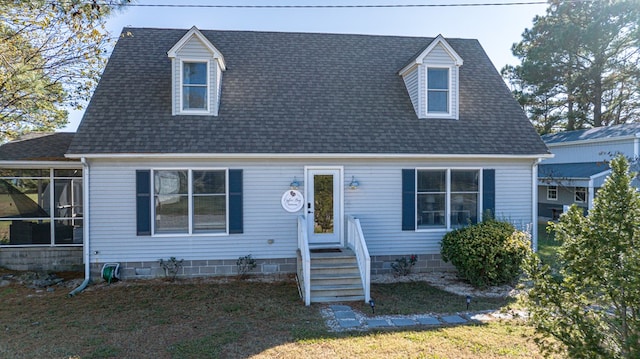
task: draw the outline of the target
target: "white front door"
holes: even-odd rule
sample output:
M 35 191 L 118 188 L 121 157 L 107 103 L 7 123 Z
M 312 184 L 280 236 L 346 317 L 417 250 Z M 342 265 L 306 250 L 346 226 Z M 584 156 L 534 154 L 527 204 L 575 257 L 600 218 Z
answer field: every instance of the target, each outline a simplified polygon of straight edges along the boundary
M 307 174 L 306 187 L 307 193 L 307 205 L 306 203 L 308 236 L 310 246 L 322 247 L 335 246 L 341 246 L 342 220 L 342 168 L 330 168 L 307 168 Z

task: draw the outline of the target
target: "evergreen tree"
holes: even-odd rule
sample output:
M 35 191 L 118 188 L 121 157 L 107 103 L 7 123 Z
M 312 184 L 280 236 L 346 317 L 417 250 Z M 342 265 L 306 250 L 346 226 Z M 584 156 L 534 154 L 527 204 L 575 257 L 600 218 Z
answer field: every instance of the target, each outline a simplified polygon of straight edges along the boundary
M 532 285 L 526 297 L 525 302 L 536 330 L 542 337 L 538 342 L 546 352 L 565 351 L 572 358 L 640 358 L 640 195 L 631 184 L 633 177 L 629 172 L 628 161 L 621 155 L 611 161 L 612 172 L 595 199 L 593 208 L 586 217 L 578 207 L 574 206 L 552 227 L 558 240 L 562 242 L 559 252 L 559 268 L 557 273 L 552 272 L 548 265 L 543 265 L 535 254 L 528 259 L 525 270 Z M 544 340 L 552 336 L 557 342 Z
M 546 15 L 535 17 L 533 27 L 522 34 L 522 41 L 513 45 L 512 53 L 521 60 L 521 65 L 504 67 L 502 73 L 506 80 L 511 83 L 515 95 L 540 133 L 611 125 L 639 121 L 640 117 L 640 0 L 613 0 L 579 1 L 550 0 Z

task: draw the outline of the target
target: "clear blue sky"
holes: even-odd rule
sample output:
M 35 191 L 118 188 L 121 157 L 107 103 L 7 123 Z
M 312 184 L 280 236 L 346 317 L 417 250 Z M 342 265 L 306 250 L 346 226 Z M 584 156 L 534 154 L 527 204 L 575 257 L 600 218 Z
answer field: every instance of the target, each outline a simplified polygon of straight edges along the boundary
M 511 44 L 520 41 L 523 30 L 531 27 L 534 15 L 544 15 L 547 4 L 529 5 L 450 7 L 355 8 L 307 9 L 251 9 L 172 7 L 128 7 L 109 19 L 107 25 L 110 32 L 117 34 L 125 27 L 190 28 L 195 25 L 200 29 L 343 33 L 434 37 L 440 33 L 446 38 L 473 38 L 478 39 L 498 70 L 507 64 L 516 64 L 517 60 L 511 54 Z M 350 5 L 399 4 L 452 4 L 513 3 L 521 0 L 327 0 L 248 0 L 136 0 L 135 4 L 144 5 L 148 4 L 193 5 L 197 4 L 220 5 Z M 69 124 L 62 131 L 75 131 L 81 119 L 82 111 L 71 112 Z

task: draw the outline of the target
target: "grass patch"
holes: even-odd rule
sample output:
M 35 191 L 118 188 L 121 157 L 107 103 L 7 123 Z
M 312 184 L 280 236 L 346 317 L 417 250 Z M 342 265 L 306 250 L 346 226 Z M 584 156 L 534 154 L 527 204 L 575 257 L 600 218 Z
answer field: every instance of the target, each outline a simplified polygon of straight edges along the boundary
M 538 254 L 540 258 L 543 263 L 548 264 L 553 268 L 557 268 L 558 252 L 559 247 L 562 246 L 560 242 L 555 240 L 555 236 L 553 232 L 549 232 L 545 229 L 540 231 L 538 241 Z
M 236 281 L 225 283 L 178 280 L 175 284 L 163 281 L 119 282 L 109 285 L 95 285 L 73 298 L 67 298 L 67 289 L 60 288 L 53 292 L 38 291 L 13 284 L 2 295 L 0 354 L 2 358 L 102 358 L 111 357 L 136 358 L 314 358 L 319 357 L 352 358 L 397 358 L 401 357 L 446 358 L 542 358 L 536 346 L 526 338 L 533 335 L 533 329 L 517 322 L 496 322 L 486 325 L 472 325 L 432 329 L 417 327 L 378 332 L 333 333 L 328 330 L 319 311 L 326 306 L 317 304 L 307 307 L 302 304 L 294 281 L 267 283 Z M 447 306 L 446 302 L 461 299 L 430 288 L 423 283 L 374 285 L 374 294 L 378 296 L 377 313 L 414 313 L 458 308 Z M 500 307 L 502 303 L 487 303 L 486 306 Z M 356 308 L 359 303 L 348 303 Z M 361 311 L 370 310 L 366 305 Z
M 423 313 L 452 313 L 466 311 L 466 296 L 461 296 L 435 288 L 423 282 L 405 282 L 382 284 L 372 284 L 371 295 L 375 302 L 376 315 L 391 315 L 398 314 L 403 315 Z M 473 298 L 469 310 L 476 311 L 495 309 L 499 309 L 516 301 L 511 298 Z M 352 305 L 364 313 L 372 314 L 368 304 L 361 302 L 357 302 Z

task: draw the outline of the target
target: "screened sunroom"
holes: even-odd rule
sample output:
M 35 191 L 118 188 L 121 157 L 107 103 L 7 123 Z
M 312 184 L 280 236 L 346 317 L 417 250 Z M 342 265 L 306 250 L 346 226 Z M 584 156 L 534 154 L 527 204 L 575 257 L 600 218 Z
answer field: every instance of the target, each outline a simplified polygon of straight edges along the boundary
M 82 245 L 83 210 L 82 205 L 82 169 L 56 169 L 52 168 L 42 169 L 5 169 L 0 169 L 0 245 Z

